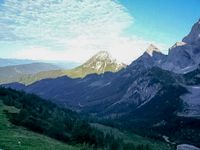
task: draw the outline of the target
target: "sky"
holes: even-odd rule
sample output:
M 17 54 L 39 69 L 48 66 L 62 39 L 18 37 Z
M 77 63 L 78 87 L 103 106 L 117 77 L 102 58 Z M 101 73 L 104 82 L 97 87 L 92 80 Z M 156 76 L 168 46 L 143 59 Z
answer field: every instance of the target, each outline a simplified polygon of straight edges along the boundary
M 200 0 L 47 0 L 0 0 L 0 58 L 7 58 L 29 59 L 40 60 L 55 60 L 82 63 L 99 51 L 104 50 L 110 52 L 112 56 L 122 62 L 129 64 L 143 53 L 150 43 L 155 44 L 163 53 L 167 53 L 168 49 L 177 41 L 181 41 L 183 37 L 189 33 L 193 24 L 199 20 L 200 16 Z

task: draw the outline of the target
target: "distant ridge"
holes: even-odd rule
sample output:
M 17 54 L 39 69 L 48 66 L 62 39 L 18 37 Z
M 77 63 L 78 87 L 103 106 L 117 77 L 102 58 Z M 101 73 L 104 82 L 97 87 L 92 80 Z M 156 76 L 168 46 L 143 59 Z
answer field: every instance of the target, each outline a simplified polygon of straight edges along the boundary
M 14 65 L 10 66 L 0 67 L 0 83 L 4 83 L 15 82 L 20 80 L 25 76 L 27 76 L 31 74 L 36 74 L 42 71 L 54 70 L 58 70 L 60 68 L 57 66 L 52 64 L 46 63 L 29 63 L 31 64 Z
M 100 51 L 83 64 L 79 66 L 72 69 L 66 70 L 58 68 L 53 68 L 45 70 L 41 70 L 37 72 L 31 73 L 31 72 L 27 74 L 27 73 L 22 72 L 19 74 L 17 74 L 17 77 L 15 76 L 7 78 L 8 77 L 2 78 L 0 78 L 0 83 L 2 84 L 16 82 L 22 83 L 27 85 L 40 80 L 50 78 L 55 78 L 63 76 L 67 76 L 73 78 L 82 78 L 90 74 L 102 74 L 106 72 L 116 72 L 126 67 L 126 65 L 117 61 L 116 59 L 112 58 L 112 56 L 106 51 Z M 6 72 L 5 71 L 5 68 L 2 68 L 2 72 Z M 29 70 L 35 69 L 30 67 L 28 69 Z M 21 65 L 17 66 L 20 67 L 20 66 Z M 22 66 L 21 66 L 22 68 L 24 67 Z M 5 73 L 5 76 L 7 76 Z
M 18 65 L 27 64 L 33 63 L 37 62 L 33 60 L 19 59 L 5 58 L 0 58 L 0 67 L 2 67 L 14 65 Z

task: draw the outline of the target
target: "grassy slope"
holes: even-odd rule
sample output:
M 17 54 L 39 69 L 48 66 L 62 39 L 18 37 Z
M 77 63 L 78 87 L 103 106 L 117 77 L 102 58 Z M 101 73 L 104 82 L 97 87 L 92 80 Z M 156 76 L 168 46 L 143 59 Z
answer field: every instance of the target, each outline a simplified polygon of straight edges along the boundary
M 93 123 L 92 125 L 105 132 L 106 133 L 111 133 L 115 135 L 115 137 L 118 137 L 124 139 L 124 142 L 127 143 L 132 143 L 137 146 L 138 145 L 149 145 L 151 149 L 152 150 L 171 150 L 172 148 L 166 143 L 160 141 L 148 139 L 149 138 L 145 138 L 135 134 L 126 133 L 122 132 L 117 129 L 116 129 L 102 125 L 101 124 Z
M 1 99 L 0 101 L 0 149 L 7 150 L 79 150 L 79 148 L 73 147 L 50 138 L 33 132 L 27 130 L 21 127 L 18 127 L 11 124 L 8 120 L 6 116 L 6 114 L 4 114 L 4 110 L 8 110 L 10 112 L 14 112 L 18 111 L 16 108 L 3 105 Z
M 40 80 L 50 78 L 55 78 L 63 76 L 67 76 L 71 78 L 83 78 L 88 75 L 96 73 L 97 74 L 101 74 L 105 72 L 116 72 L 122 69 L 123 67 L 123 66 L 119 68 L 116 71 L 116 65 L 115 63 L 107 64 L 108 65 L 104 68 L 100 68 L 100 70 L 97 70 L 91 67 L 92 66 L 96 66 L 96 61 L 92 62 L 95 64 L 91 64 L 90 61 L 89 61 L 84 64 L 75 68 L 67 70 L 56 70 L 44 71 L 34 74 L 23 74 L 10 78 L 4 79 L 1 81 L 0 79 L 0 83 L 5 83 L 18 82 L 23 84 L 28 85 Z M 90 66 L 87 66 L 89 62 Z M 84 66 L 86 65 L 87 67 Z
M 101 71 L 99 72 L 93 69 L 77 67 L 78 68 L 76 68 L 69 70 L 57 70 L 42 72 L 38 73 L 34 75 L 23 75 L 19 77 L 17 78 L 19 79 L 10 79 L 6 81 L 5 82 L 5 83 L 9 82 L 18 82 L 23 84 L 28 85 L 40 80 L 50 78 L 55 78 L 63 76 L 67 76 L 71 78 L 83 78 L 88 75 L 90 74 L 94 74 L 94 73 L 98 74 L 102 74 L 102 73 L 110 71 L 115 72 L 119 71 L 118 70 L 114 71 L 111 71 L 115 69 L 113 68 L 106 68 L 106 70 L 104 70 L 104 72 Z
M 4 111 L 5 110 L 6 110 L 13 113 L 19 111 L 14 107 L 12 107 L 3 105 L 1 99 L 0 101 L 0 149 L 7 150 L 59 150 L 79 150 L 81 149 L 77 147 L 73 147 L 50 138 L 27 130 L 24 128 L 15 126 L 9 122 Z M 148 144 L 152 150 L 170 150 L 170 147 L 165 143 L 148 139 L 134 134 L 124 133 L 116 129 L 98 124 L 91 124 L 94 126 L 103 131 L 107 133 L 112 133 L 117 137 L 122 138 L 127 143 L 132 143 L 135 145 L 142 145 L 140 144 L 146 145 Z

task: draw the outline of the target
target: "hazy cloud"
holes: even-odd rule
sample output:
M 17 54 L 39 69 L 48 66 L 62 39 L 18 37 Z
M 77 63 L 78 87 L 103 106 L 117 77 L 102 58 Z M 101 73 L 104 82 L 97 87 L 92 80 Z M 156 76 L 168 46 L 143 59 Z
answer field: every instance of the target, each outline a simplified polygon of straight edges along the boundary
M 133 24 L 133 18 L 120 3 L 114 0 L 48 0 L 50 1 L 42 0 L 5 0 L 1 7 L 0 16 L 1 25 L 0 32 L 0 40 L 8 40 L 14 42 L 21 41 L 25 41 L 25 48 L 18 51 L 16 56 L 20 58 L 23 57 L 39 59 L 52 59 L 51 56 L 55 59 L 63 59 L 80 62 L 84 61 L 99 50 L 106 50 L 119 59 L 127 63 L 139 56 L 150 42 L 131 36 L 128 37 L 123 35 L 124 30 Z M 57 47 L 63 47 L 61 49 Z

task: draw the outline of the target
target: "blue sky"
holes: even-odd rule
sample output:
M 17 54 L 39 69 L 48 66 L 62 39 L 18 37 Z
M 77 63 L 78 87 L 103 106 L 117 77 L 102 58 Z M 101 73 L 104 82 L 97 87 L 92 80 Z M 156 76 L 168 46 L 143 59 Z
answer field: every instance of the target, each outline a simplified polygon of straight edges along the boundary
M 200 19 L 200 1 L 198 0 L 120 0 L 120 3 L 125 6 L 128 10 L 129 12 L 134 18 L 135 23 L 134 24 L 128 31 L 129 33 L 144 37 L 148 39 L 151 39 L 159 42 L 164 43 L 169 46 L 173 44 L 176 41 L 180 41 L 190 30 L 192 25 Z
M 107 50 L 116 58 L 123 62 L 128 63 L 135 59 L 143 53 L 148 45 L 152 43 L 166 53 L 168 48 L 172 46 L 176 41 L 180 41 L 190 30 L 192 25 L 200 19 L 200 0 L 100 0 L 53 0 L 49 1 L 43 0 L 36 0 L 32 1 L 26 0 L 0 0 L 0 57 L 5 57 L 47 60 L 63 60 L 75 62 L 83 62 L 90 57 L 101 50 Z

